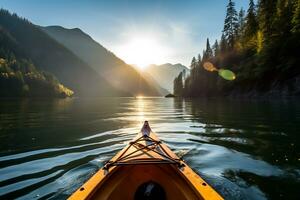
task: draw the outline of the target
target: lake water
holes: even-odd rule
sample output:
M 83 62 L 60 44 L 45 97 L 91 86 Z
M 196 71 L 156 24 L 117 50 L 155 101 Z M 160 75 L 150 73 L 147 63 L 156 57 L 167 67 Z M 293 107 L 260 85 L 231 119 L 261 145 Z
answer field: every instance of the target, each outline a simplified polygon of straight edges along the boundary
M 141 127 L 144 120 L 149 120 L 151 127 L 166 144 L 180 156 L 210 184 L 227 199 L 299 199 L 300 195 L 300 104 L 295 101 L 284 101 L 266 102 L 260 101 L 208 100 L 195 99 L 191 100 L 156 98 L 110 98 L 88 99 L 73 98 L 56 100 L 0 100 L 0 199 L 65 199 L 117 152 L 123 148 L 135 135 Z

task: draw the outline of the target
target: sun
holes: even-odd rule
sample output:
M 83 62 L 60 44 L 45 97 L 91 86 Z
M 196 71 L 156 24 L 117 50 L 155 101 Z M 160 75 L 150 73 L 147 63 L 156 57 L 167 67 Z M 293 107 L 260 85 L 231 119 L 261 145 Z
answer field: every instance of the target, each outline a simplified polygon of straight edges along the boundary
M 153 64 L 162 63 L 164 59 L 167 52 L 166 48 L 165 48 L 153 37 L 147 37 L 138 36 L 131 38 L 123 45 L 117 50 L 118 54 L 121 58 L 125 60 L 126 63 L 136 65 L 139 69 L 143 70 L 144 69 L 151 64 Z

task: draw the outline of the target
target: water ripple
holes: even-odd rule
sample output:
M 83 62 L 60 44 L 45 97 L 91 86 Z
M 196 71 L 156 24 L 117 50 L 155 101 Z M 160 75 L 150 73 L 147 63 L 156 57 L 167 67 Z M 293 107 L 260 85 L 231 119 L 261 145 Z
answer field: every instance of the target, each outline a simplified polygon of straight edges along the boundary
M 298 130 L 300 107 L 297 103 L 240 102 L 223 100 L 205 100 L 199 99 L 191 100 L 156 98 L 137 99 L 133 98 L 110 98 L 90 99 L 75 98 L 67 100 L 37 101 L 1 101 L 0 109 L 0 199 L 65 199 L 91 176 L 108 160 L 126 145 L 140 129 L 143 121 L 148 119 L 152 128 L 167 145 L 190 166 L 227 199 L 233 200 L 250 199 L 296 199 L 293 195 L 297 194 L 300 186 L 300 147 Z

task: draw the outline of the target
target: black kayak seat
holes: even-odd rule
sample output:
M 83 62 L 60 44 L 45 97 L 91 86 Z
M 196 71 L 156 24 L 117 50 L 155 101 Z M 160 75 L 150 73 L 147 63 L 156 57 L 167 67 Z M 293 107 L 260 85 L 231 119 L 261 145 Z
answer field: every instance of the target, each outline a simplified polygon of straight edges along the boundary
M 137 190 L 136 190 L 134 199 L 137 200 L 166 200 L 166 196 L 165 191 L 162 186 L 161 186 L 157 183 L 153 181 L 149 181 L 140 185 Z

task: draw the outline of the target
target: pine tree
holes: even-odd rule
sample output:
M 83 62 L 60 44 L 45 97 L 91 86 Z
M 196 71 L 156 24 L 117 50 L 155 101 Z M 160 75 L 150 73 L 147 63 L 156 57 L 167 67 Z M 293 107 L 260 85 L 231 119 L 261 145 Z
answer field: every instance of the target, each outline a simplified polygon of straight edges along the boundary
M 258 10 L 259 28 L 261 31 L 263 35 L 263 40 L 265 44 L 267 44 L 271 41 L 272 41 L 271 37 L 274 32 L 274 24 L 273 24 L 276 13 L 276 7 L 277 1 L 271 0 L 260 0 L 258 5 L 259 9 Z
M 209 38 L 207 38 L 206 49 L 206 53 L 209 59 L 210 58 L 213 56 L 213 52 L 211 46 L 210 45 Z
M 195 69 L 197 65 L 197 62 L 195 57 L 193 57 L 191 63 L 191 68 L 190 66 L 191 69 Z
M 190 66 L 191 70 L 191 77 L 193 84 L 195 82 L 196 78 L 197 74 L 196 76 L 197 71 L 196 71 L 198 64 L 198 63 L 195 57 L 193 57 L 191 63 L 191 68 Z
M 227 51 L 227 44 L 224 34 L 222 34 L 220 44 L 220 53 L 223 54 Z
M 178 87 L 179 91 L 177 92 L 179 92 L 179 96 L 182 96 L 183 92 L 183 72 L 181 72 L 178 77 Z
M 243 33 L 243 32 L 245 25 L 245 11 L 242 7 L 241 9 L 238 16 L 238 36 L 240 37 Z
M 247 38 L 251 38 L 254 34 L 255 35 L 258 29 L 258 25 L 257 18 L 256 14 L 255 5 L 253 1 L 254 0 L 250 0 L 249 7 L 247 12 L 246 21 L 245 30 L 246 36 Z
M 250 0 L 249 7 L 245 18 L 242 8 L 237 17 L 232 0 L 229 0 L 223 33 L 220 40 L 215 42 L 211 48 L 208 38 L 206 44 L 206 48 L 203 52 L 203 56 L 192 60 L 196 60 L 198 64 L 194 72 L 191 71 L 191 76 L 184 80 L 189 87 L 184 86 L 184 95 L 191 96 L 208 96 L 215 95 L 216 91 L 225 94 L 235 89 L 240 89 L 246 91 L 248 87 L 258 90 L 265 88 L 271 88 L 272 83 L 280 81 L 280 84 L 287 84 L 287 80 L 291 80 L 299 76 L 299 64 L 300 62 L 298 52 L 300 37 L 300 0 L 258 0 L 257 7 L 254 0 Z M 208 72 L 202 67 L 203 63 L 210 60 L 218 67 L 231 66 L 232 70 L 238 73 L 239 80 L 227 82 Z M 180 93 L 181 87 L 177 76 L 177 92 Z
M 227 11 L 225 20 L 224 25 L 223 33 L 230 49 L 232 49 L 234 46 L 235 41 L 238 30 L 238 17 L 237 12 L 235 8 L 235 3 L 231 0 L 229 0 L 229 2 L 227 6 Z
M 202 61 L 201 55 L 199 54 L 198 53 L 197 63 L 199 67 Z
M 174 80 L 174 95 L 178 96 L 182 96 L 183 94 L 183 73 L 181 72 Z
M 209 39 L 207 37 L 206 48 L 206 49 L 203 55 L 203 61 L 206 61 L 212 57 L 213 57 L 213 51 L 210 45 Z
M 217 39 L 212 47 L 213 51 L 213 54 L 215 57 L 219 55 L 220 49 L 219 44 Z
M 293 25 L 292 31 L 295 33 L 300 33 L 300 0 L 297 0 L 299 1 L 295 0 L 298 1 L 295 4 L 295 9 L 292 21 L 292 25 Z
M 292 26 L 293 12 L 293 8 L 292 4 L 290 0 L 278 0 L 277 3 L 276 10 L 277 10 L 275 19 L 273 23 L 274 23 L 275 27 L 276 35 L 280 37 L 281 36 L 287 37 L 290 33 L 293 27 Z

